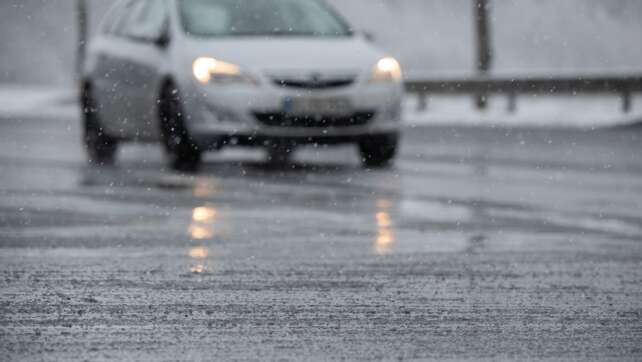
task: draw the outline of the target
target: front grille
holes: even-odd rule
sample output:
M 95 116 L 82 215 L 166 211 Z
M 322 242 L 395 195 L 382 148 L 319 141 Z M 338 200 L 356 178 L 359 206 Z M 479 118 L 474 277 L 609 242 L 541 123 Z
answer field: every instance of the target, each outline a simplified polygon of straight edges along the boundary
M 335 88 L 346 87 L 354 83 L 354 78 L 319 79 L 318 80 L 310 79 L 284 79 L 276 78 L 272 80 L 274 84 L 280 87 L 294 88 L 305 89 L 326 89 Z
M 255 113 L 255 116 L 259 122 L 266 126 L 283 127 L 344 127 L 366 125 L 374 118 L 375 112 L 357 112 L 346 116 L 329 116 L 303 115 L 299 116 L 289 115 L 282 113 Z

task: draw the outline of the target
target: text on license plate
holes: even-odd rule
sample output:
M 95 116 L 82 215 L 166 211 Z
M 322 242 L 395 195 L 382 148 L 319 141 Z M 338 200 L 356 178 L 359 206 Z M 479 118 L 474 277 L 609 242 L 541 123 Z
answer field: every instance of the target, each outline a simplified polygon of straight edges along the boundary
M 283 105 L 283 109 L 286 114 L 297 115 L 346 115 L 352 113 L 352 106 L 350 100 L 346 98 L 324 98 L 302 97 L 288 97 L 284 99 Z

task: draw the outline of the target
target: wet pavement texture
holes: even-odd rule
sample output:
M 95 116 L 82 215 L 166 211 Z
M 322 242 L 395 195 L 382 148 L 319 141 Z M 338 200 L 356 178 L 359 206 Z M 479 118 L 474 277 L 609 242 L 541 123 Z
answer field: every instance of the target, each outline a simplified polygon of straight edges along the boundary
M 293 163 L 280 169 L 266 166 L 261 151 L 236 149 L 209 155 L 201 173 L 189 177 L 167 171 L 159 146 L 126 146 L 116 167 L 90 167 L 84 161 L 77 122 L 0 119 L 0 360 L 181 360 L 368 359 L 609 360 L 642 360 L 642 131 L 634 129 L 588 131 L 449 128 L 406 129 L 401 155 L 393 169 L 362 170 L 353 147 L 301 149 Z

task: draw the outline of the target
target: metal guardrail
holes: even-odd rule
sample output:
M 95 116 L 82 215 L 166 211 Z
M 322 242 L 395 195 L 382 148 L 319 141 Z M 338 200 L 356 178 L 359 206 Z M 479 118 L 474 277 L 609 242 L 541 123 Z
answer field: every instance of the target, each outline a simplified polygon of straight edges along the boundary
M 632 107 L 632 94 L 642 92 L 642 75 L 630 75 L 626 76 L 597 76 L 555 77 L 493 78 L 432 79 L 426 80 L 410 80 L 405 82 L 406 92 L 417 94 L 419 98 L 418 108 L 425 111 L 428 102 L 427 97 L 431 94 L 448 94 L 455 95 L 468 94 L 475 97 L 485 97 L 491 94 L 506 95 L 509 99 L 508 110 L 513 113 L 516 109 L 517 96 L 523 94 L 545 94 L 549 95 L 566 94 L 600 94 L 609 93 L 620 94 L 622 101 L 622 111 L 626 113 L 630 112 Z M 479 107 L 483 108 L 485 101 Z

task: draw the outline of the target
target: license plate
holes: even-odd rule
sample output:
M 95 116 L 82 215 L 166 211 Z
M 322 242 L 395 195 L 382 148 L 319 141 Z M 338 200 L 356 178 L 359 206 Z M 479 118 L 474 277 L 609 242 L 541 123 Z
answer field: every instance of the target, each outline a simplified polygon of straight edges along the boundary
M 324 98 L 302 97 L 289 97 L 284 99 L 283 109 L 286 114 L 293 115 L 347 115 L 352 113 L 352 106 L 350 100 L 346 98 Z

